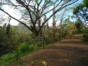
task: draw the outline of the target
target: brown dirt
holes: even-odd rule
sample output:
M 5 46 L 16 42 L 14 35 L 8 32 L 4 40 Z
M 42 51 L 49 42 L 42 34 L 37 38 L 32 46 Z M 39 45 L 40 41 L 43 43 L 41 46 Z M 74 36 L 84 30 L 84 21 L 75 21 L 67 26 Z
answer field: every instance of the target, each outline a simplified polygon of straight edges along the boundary
M 41 50 L 36 51 L 30 54 L 23 57 L 19 60 L 12 64 L 12 66 L 16 66 L 16 64 L 19 64 L 20 66 L 24 66 L 24 64 L 29 64 L 29 66 L 30 66 L 30 62 L 32 61 L 36 62 L 37 61 L 38 62 L 43 61 L 47 62 L 48 65 L 46 66 L 88 66 L 88 45 L 83 43 L 78 39 L 65 39 L 61 41 L 56 43 L 51 46 Z M 42 65 L 37 65 L 40 66 L 44 66 Z M 36 65 L 35 65 L 33 66 L 38 66 Z

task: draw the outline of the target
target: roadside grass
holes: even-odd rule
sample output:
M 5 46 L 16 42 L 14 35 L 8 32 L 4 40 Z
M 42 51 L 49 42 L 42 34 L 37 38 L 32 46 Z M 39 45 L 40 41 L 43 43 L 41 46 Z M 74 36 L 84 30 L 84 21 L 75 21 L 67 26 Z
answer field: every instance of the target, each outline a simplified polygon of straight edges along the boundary
M 30 45 L 26 43 L 21 43 L 20 45 L 14 52 L 6 54 L 2 56 L 1 55 L 0 62 L 0 66 L 10 66 L 10 64 L 16 61 L 22 57 L 30 53 L 32 53 L 32 52 L 43 48 L 43 46 L 40 46 L 40 47 L 36 44 L 37 45 L 33 44 Z M 44 47 L 47 47 L 52 45 L 50 44 L 45 44 L 44 42 Z M 25 63 L 24 66 L 26 65 Z M 18 64 L 18 66 L 19 66 L 19 65 Z
M 72 36 L 75 38 L 78 39 L 82 39 L 83 34 L 77 34 Z
M 27 43 L 24 43 L 20 44 L 20 45 L 14 52 L 3 55 L 0 59 L 0 66 L 10 66 L 8 65 L 15 61 L 22 57 L 23 56 L 36 50 L 38 48 L 32 44 L 30 45 L 27 44 Z
M 88 45 L 88 41 L 85 41 L 82 37 L 81 41 L 82 39 L 82 42 L 86 44 L 87 45 Z

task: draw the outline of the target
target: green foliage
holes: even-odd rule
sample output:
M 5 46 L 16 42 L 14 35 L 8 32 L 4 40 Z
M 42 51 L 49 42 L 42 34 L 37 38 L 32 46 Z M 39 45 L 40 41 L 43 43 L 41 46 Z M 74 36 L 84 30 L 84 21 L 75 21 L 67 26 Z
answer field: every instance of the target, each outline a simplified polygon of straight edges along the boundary
M 0 45 L 5 39 L 5 29 L 4 31 L 1 27 L 0 29 Z
M 82 10 L 84 6 L 85 5 L 81 4 L 79 5 L 75 8 L 73 10 L 73 14 L 77 14 L 79 10 Z
M 86 26 L 84 29 L 83 39 L 81 39 L 85 42 L 88 42 L 88 28 Z
M 17 59 L 18 59 L 24 55 L 28 53 L 30 53 L 34 51 L 35 49 L 36 51 L 36 47 L 33 45 L 29 45 L 26 43 L 21 43 L 20 45 L 15 52 L 16 54 Z
M 56 27 L 53 31 L 53 28 L 49 28 L 48 30 L 44 30 L 44 35 L 46 43 L 50 44 L 56 42 L 62 38 L 66 37 L 67 31 L 68 30 L 66 30 L 64 25 L 62 25 L 62 28 L 58 28 Z M 54 35 L 53 37 L 53 33 L 54 31 Z
M 70 21 L 70 19 L 67 24 L 67 32 L 69 37 L 71 38 L 73 35 L 74 33 L 75 35 L 76 30 L 75 23 Z
M 30 51 L 31 52 L 35 50 L 36 49 L 34 45 L 32 44 L 30 45 L 26 43 L 22 43 L 22 45 L 21 43 L 17 50 L 19 53 L 21 50 L 21 53 L 27 53 L 25 51 L 29 52 Z
M 85 5 L 88 9 L 88 0 L 83 0 L 84 4 L 84 7 Z
M 12 45 L 14 45 L 14 44 L 16 41 L 14 42 L 14 39 L 16 39 L 16 38 L 14 38 L 15 37 L 15 34 L 14 37 L 12 37 L 12 34 L 10 36 L 7 36 L 6 31 L 3 29 L 2 28 L 0 29 L 0 44 L 2 47 L 0 47 L 1 49 L 3 49 L 3 53 L 5 49 L 6 49 L 7 52 L 9 50 L 9 48 L 11 48 Z M 13 42 L 13 44 L 12 43 Z M 4 49 L 4 48 L 6 48 Z M 13 48 L 13 47 L 12 47 Z M 8 49 L 8 50 L 7 50 Z M 11 51 L 11 50 L 10 51 Z
M 64 26 L 61 26 L 63 27 L 59 30 L 61 38 L 65 38 L 68 32 L 67 29 L 66 30 Z
M 16 57 L 20 58 L 21 56 L 29 51 L 29 45 L 25 43 L 21 43 L 20 45 L 15 52 L 16 53 Z
M 77 16 L 75 17 L 79 17 L 77 18 L 79 19 L 85 23 L 88 24 L 86 23 L 88 14 L 87 15 L 88 10 L 87 12 L 88 6 L 88 0 L 83 0 L 83 3 L 78 5 L 78 6 L 73 9 L 73 14 Z M 84 10 L 84 8 L 85 8 L 85 9 Z
M 9 66 L 12 62 L 17 60 L 26 54 L 30 53 L 37 49 L 37 47 L 32 44 L 30 45 L 26 43 L 21 43 L 20 45 L 14 52 L 10 53 L 9 53 L 5 55 L 0 58 L 0 66 Z
M 23 44 L 19 44 L 21 45 L 19 46 L 17 51 L 22 51 L 23 54 L 24 52 L 29 50 L 29 45 L 26 43 L 21 43 Z
M 44 39 L 47 44 L 50 44 L 55 42 L 59 40 L 59 34 L 58 29 L 54 30 L 55 34 L 53 39 L 53 28 L 51 28 L 47 30 L 44 30 L 44 36 L 45 38 Z
M 19 33 L 17 32 L 17 28 L 13 27 L 10 31 L 9 35 L 7 35 L 5 29 L 1 28 L 0 29 L 0 50 L 1 48 L 0 52 L 7 53 L 10 52 L 14 51 L 19 45 L 20 43 L 24 43 L 25 42 L 29 44 L 31 44 L 35 43 L 33 38 L 32 38 L 30 34 L 23 33 Z M 0 54 L 3 55 L 2 53 Z M 1 51 L 2 50 L 4 51 Z
M 52 40 L 51 36 L 52 38 L 52 30 L 47 30 L 49 31 L 45 30 L 44 31 L 45 41 L 48 43 L 52 43 L 53 38 Z
M 38 5 L 38 0 L 36 0 L 35 1 Z
M 84 26 L 83 22 L 82 22 L 79 20 L 78 19 L 75 23 L 76 31 L 76 33 L 80 34 L 81 33 L 82 35 Z
M 8 54 L 7 54 L 1 57 L 0 60 L 0 66 L 8 66 L 12 61 L 17 60 L 15 58 L 15 54 L 14 53 L 10 53 Z

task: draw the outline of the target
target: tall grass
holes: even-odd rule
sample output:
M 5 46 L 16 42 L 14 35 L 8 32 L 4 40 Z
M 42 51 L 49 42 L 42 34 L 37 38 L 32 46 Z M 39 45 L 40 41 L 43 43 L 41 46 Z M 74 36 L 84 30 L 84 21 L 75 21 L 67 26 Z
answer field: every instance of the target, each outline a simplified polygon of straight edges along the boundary
M 36 50 L 38 48 L 32 44 L 30 45 L 29 45 L 26 43 L 21 43 L 20 45 L 14 52 L 10 53 L 9 53 L 5 55 L 0 58 L 0 66 L 9 66 L 12 62 L 17 60 L 26 54 L 30 53 Z

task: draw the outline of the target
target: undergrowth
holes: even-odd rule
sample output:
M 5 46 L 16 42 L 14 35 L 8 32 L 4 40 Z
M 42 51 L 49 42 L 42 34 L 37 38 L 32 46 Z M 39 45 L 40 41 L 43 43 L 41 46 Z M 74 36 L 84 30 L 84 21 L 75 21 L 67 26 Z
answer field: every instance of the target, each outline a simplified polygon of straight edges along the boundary
M 10 66 L 8 65 L 12 63 L 12 62 L 17 60 L 23 56 L 36 50 L 37 48 L 37 46 L 32 45 L 34 44 L 29 45 L 26 43 L 21 43 L 20 45 L 14 52 L 6 54 L 0 58 L 0 66 Z
M 27 43 L 21 43 L 20 45 L 14 52 L 3 55 L 0 59 L 0 66 L 10 66 L 10 64 L 14 62 L 15 61 L 16 61 L 21 58 L 21 57 L 26 55 L 36 50 L 42 49 L 43 47 L 41 45 L 40 48 L 37 44 L 35 45 L 36 44 L 31 44 L 31 45 Z M 46 47 L 50 46 L 52 44 L 48 44 L 44 43 L 44 47 Z

